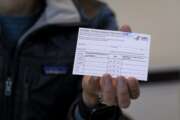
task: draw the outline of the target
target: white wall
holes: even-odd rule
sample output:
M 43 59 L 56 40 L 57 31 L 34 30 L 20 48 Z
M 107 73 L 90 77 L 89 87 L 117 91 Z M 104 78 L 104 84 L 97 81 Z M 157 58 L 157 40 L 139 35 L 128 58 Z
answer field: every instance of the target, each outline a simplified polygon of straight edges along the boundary
M 175 83 L 153 84 L 151 85 L 141 86 L 141 95 L 139 99 L 135 101 L 133 101 L 131 105 L 128 109 L 124 110 L 127 113 L 135 120 L 180 120 L 180 82 L 175 82 Z
M 102 0 L 109 3 L 109 4 L 116 13 L 119 25 L 128 24 L 132 27 L 133 31 L 143 33 L 148 33 L 152 35 L 151 55 L 150 64 L 150 68 L 154 70 L 159 70 L 166 68 L 168 69 L 177 67 L 180 68 L 180 13 L 179 15 L 180 9 L 180 0 Z M 136 101 L 132 102 L 130 108 L 125 111 L 129 114 L 136 120 L 180 120 L 180 82 L 178 83 L 164 83 L 141 86 L 141 94 L 140 98 Z
M 148 33 L 152 35 L 151 55 L 150 64 L 150 68 L 153 69 L 172 68 L 176 67 L 180 67 L 180 16 L 179 11 L 180 13 L 180 0 L 102 0 L 108 2 L 111 7 L 116 13 L 118 22 L 120 25 L 125 24 L 129 24 L 132 28 L 134 32 L 147 33 Z

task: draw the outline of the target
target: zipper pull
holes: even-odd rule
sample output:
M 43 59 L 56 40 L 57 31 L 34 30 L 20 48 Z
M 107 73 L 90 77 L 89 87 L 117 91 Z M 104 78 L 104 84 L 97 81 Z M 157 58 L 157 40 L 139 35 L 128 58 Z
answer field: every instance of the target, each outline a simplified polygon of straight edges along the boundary
M 5 94 L 4 92 L 5 96 L 11 96 L 12 92 L 12 81 L 10 77 L 8 77 L 8 78 L 5 82 Z

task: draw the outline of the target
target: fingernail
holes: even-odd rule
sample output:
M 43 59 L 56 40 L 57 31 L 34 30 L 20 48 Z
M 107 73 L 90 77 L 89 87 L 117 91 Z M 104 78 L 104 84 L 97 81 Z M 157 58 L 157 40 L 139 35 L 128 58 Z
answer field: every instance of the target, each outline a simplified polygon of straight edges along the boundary
M 104 73 L 103 78 L 109 78 L 110 76 L 110 74 L 105 74 Z
M 112 81 L 110 76 L 109 75 L 105 75 L 103 78 L 104 87 L 107 88 L 108 88 L 112 86 Z
M 118 80 L 118 86 L 123 88 L 124 86 L 125 88 L 125 81 L 123 77 L 119 77 Z
M 98 77 L 93 76 L 92 79 L 94 80 L 98 80 Z
M 111 84 L 111 79 L 106 78 L 104 81 L 105 85 L 106 86 L 111 86 L 112 82 Z

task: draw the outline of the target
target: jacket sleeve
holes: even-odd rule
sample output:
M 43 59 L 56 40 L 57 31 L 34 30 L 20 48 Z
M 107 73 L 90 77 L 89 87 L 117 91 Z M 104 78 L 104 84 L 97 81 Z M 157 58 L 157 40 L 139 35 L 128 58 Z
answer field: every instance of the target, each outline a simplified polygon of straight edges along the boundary
M 93 116 L 89 115 L 91 116 L 87 115 L 89 116 L 84 116 L 84 114 L 83 113 L 88 111 L 86 110 L 82 110 L 82 108 L 78 105 L 82 102 L 79 102 L 83 100 L 79 100 L 82 98 L 80 97 L 77 99 L 76 100 L 71 107 L 68 115 L 68 120 L 102 120 L 100 119 L 105 120 L 132 120 L 131 118 L 126 115 L 120 110 L 116 110 L 110 115 L 111 116 L 107 115 L 106 116 L 107 112 L 106 113 L 105 115 L 101 113 L 99 115 L 97 114 L 93 114 Z M 106 110 L 105 108 L 103 111 Z M 116 107 L 117 109 L 119 108 L 117 107 Z M 116 111 L 118 112 L 115 112 Z M 83 116 L 85 117 L 82 117 Z

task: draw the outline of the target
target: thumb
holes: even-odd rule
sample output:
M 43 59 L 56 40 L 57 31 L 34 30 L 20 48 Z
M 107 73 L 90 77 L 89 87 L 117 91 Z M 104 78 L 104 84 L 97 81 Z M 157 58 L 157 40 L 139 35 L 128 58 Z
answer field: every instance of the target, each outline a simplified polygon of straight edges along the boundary
M 132 32 L 131 27 L 130 26 L 125 24 L 126 25 L 124 25 L 120 27 L 120 31 L 127 32 Z

